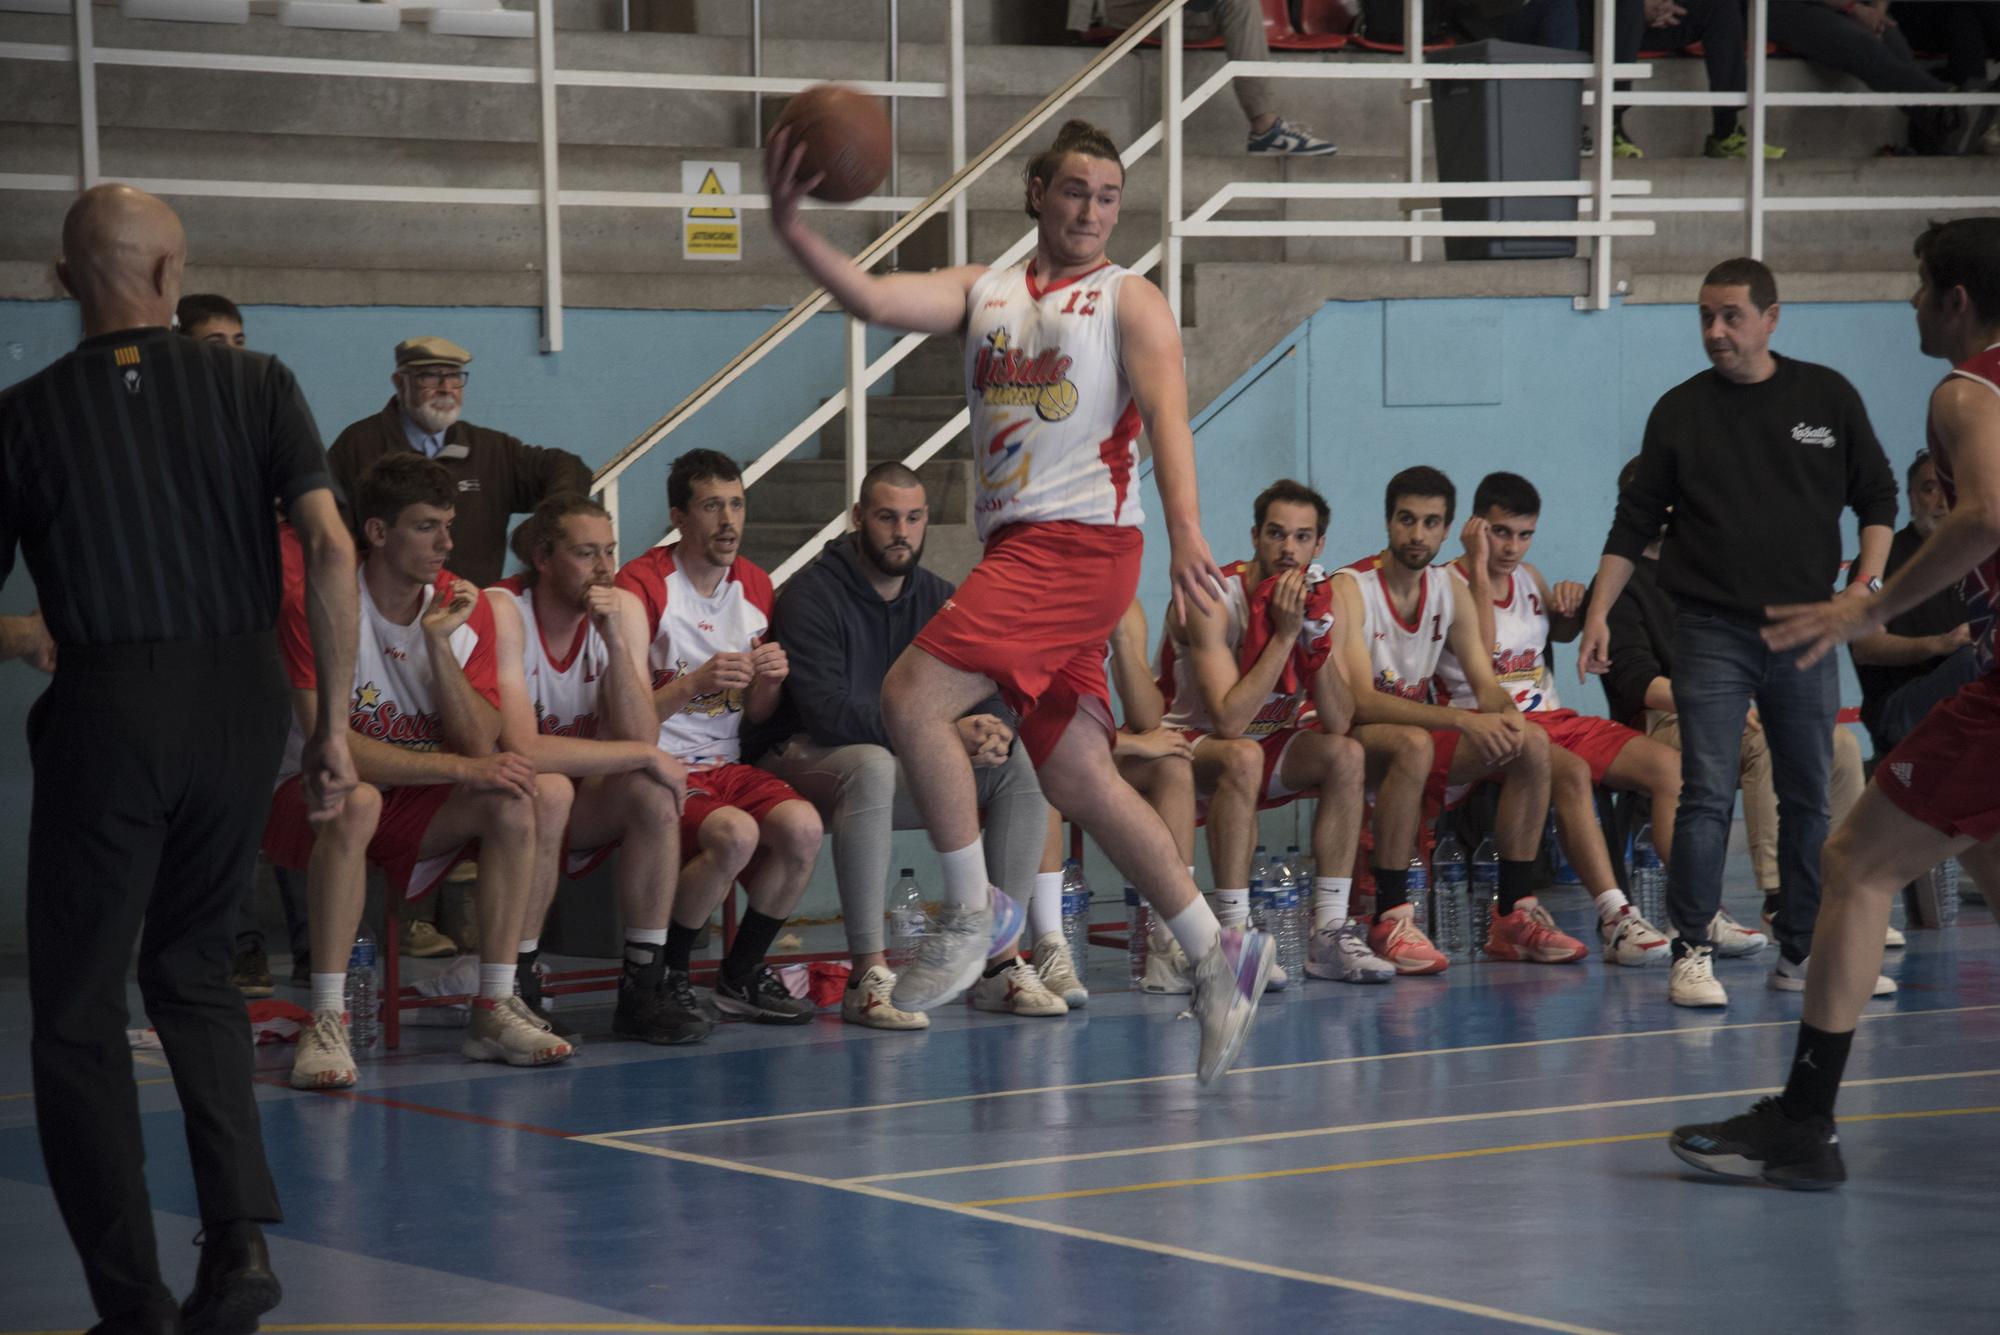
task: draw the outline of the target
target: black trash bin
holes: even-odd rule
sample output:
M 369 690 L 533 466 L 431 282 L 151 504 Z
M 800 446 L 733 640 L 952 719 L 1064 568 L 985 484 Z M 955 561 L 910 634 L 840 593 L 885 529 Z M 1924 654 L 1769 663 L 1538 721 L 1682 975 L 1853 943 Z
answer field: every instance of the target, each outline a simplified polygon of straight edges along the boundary
M 1445 182 L 1575 180 L 1580 175 L 1581 83 L 1575 80 L 1438 80 L 1432 83 L 1432 114 L 1438 178 Z M 1442 209 L 1445 221 L 1575 221 L 1578 215 L 1575 197 L 1443 200 Z M 1578 252 L 1575 237 L 1445 237 L 1445 251 L 1448 259 L 1567 258 Z M 1589 62 L 1585 53 L 1489 39 L 1427 55 L 1426 63 L 1544 64 Z

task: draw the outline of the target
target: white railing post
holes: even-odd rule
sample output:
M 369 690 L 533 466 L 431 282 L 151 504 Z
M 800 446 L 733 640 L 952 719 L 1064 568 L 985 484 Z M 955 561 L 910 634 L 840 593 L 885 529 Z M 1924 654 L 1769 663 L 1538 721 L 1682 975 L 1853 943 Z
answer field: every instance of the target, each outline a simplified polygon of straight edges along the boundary
M 598 492 L 598 499 L 608 513 L 613 529 L 615 542 L 621 530 L 619 522 L 620 516 L 620 480 L 613 478 L 602 485 Z M 627 555 L 636 555 L 640 549 L 635 546 Z
M 891 133 L 890 137 L 889 194 L 900 195 L 900 97 L 892 96 L 887 100 Z M 886 78 L 893 83 L 899 79 L 899 0 L 887 0 Z
M 73 9 L 75 43 L 74 52 L 78 93 L 80 186 L 86 190 L 99 183 L 101 173 L 99 136 L 95 81 L 96 54 L 93 25 L 93 6 L 89 0 L 74 0 Z
M 1768 15 L 1765 3 L 1751 3 L 1749 7 L 1748 131 L 1749 153 L 1745 205 L 1747 236 L 1746 252 L 1750 257 L 1761 259 L 1763 250 L 1765 201 L 1765 167 L 1764 145 L 1767 131 Z
M 762 0 L 750 0 L 750 70 L 752 78 L 761 78 L 763 73 L 762 30 Z M 763 139 L 762 116 L 762 90 L 750 93 L 751 104 L 752 148 L 761 147 Z
M 867 323 L 851 316 L 845 318 L 847 395 L 845 445 L 845 488 L 841 505 L 843 510 L 858 499 L 861 481 L 867 470 Z
M 543 248 L 543 325 L 540 348 L 543 353 L 560 353 L 563 345 L 562 246 L 558 163 L 557 88 L 555 78 L 555 27 L 552 0 L 536 0 L 536 64 L 539 101 L 539 129 L 541 156 L 541 221 Z
M 1181 210 L 1183 157 L 1183 124 L 1181 115 L 1184 24 L 1183 7 L 1174 8 L 1162 29 L 1161 124 L 1164 154 L 1161 211 L 1161 287 L 1178 326 L 1182 315 L 1182 241 L 1176 230 Z
M 1413 186 L 1423 181 L 1423 110 L 1425 86 L 1422 70 L 1424 61 L 1423 40 L 1424 0 L 1404 0 L 1404 32 L 1406 56 L 1411 66 L 1411 77 L 1407 92 L 1408 177 Z M 1407 243 L 1406 253 L 1408 262 L 1420 262 L 1423 258 L 1424 245 L 1421 237 L 1411 236 Z M 1417 211 L 1411 209 L 1406 216 L 1414 220 Z
M 949 130 L 949 165 L 953 175 L 964 166 L 967 134 L 965 46 L 963 0 L 949 0 L 949 22 L 947 56 L 947 75 Z M 969 254 L 967 202 L 965 192 L 959 192 L 950 203 L 948 229 L 950 263 L 954 266 L 967 264 Z
M 1614 0 L 1597 0 L 1595 71 L 1594 141 L 1597 148 L 1593 174 L 1595 219 L 1607 223 L 1613 216 L 1613 163 L 1612 140 L 1614 123 L 1613 86 L 1614 42 L 1609 38 L 1615 29 Z M 1612 291 L 1612 238 L 1608 233 L 1595 238 L 1592 243 L 1590 302 L 1596 310 L 1608 309 Z

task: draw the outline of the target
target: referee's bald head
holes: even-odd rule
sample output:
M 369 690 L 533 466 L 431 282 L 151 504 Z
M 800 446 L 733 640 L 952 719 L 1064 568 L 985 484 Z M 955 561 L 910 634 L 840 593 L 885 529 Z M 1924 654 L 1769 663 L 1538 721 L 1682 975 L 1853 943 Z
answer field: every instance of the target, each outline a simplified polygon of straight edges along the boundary
M 185 233 L 176 214 L 164 201 L 146 192 L 121 184 L 103 184 L 84 191 L 69 208 L 63 224 L 63 257 L 58 266 L 59 278 L 84 308 L 86 324 L 113 317 L 126 327 L 169 324 L 179 296 L 186 251 Z

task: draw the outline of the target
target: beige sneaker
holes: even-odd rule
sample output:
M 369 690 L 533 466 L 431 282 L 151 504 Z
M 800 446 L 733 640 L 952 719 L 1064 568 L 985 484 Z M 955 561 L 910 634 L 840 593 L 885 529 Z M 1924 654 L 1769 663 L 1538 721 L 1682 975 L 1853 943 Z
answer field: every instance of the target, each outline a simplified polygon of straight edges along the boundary
M 348 1022 L 345 1013 L 329 1009 L 314 1011 L 310 1022 L 301 1029 L 290 1079 L 292 1087 L 303 1090 L 348 1088 L 357 1084 L 358 1076 L 348 1036 Z
M 841 1015 L 844 1022 L 862 1026 L 888 1030 L 916 1030 L 929 1028 L 928 1014 L 905 1011 L 895 1007 L 891 999 L 896 980 L 895 974 L 883 965 L 873 965 L 843 993 Z
M 1060 932 L 1050 932 L 1035 940 L 1033 951 L 1034 968 L 1048 989 L 1062 998 L 1069 1008 L 1079 1008 L 1087 1003 L 1089 994 L 1076 969 L 1064 937 Z
M 1062 998 L 1048 989 L 1039 973 L 1026 959 L 1017 957 L 1007 966 L 993 976 L 982 975 L 972 986 L 968 993 L 970 1004 L 979 1010 L 1033 1017 L 1055 1017 L 1067 1014 L 1069 1008 Z
M 1670 964 L 1669 999 L 1673 1005 L 1695 1008 L 1725 1007 L 1728 1002 L 1726 990 L 1713 974 L 1713 947 L 1703 946 L 1690 949 Z
M 561 1062 L 573 1054 L 574 1047 L 537 1022 L 517 996 L 502 999 L 480 998 L 473 1002 L 467 1035 L 461 1046 L 462 1055 L 472 1060 L 501 1061 L 514 1066 L 535 1066 Z
M 419 919 L 406 922 L 403 927 L 401 952 L 405 957 L 420 958 L 436 958 L 458 954 L 458 944 L 451 938 L 440 933 L 431 922 Z

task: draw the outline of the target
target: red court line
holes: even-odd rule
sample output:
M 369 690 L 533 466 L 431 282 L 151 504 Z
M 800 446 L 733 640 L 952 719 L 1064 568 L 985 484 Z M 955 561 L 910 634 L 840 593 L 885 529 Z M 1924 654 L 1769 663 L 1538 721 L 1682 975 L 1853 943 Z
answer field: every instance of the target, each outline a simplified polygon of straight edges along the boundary
M 338 1098 L 484 1126 L 530 1133 L 558 1139 L 569 1139 L 579 1134 L 527 1123 L 491 1118 L 476 1114 L 351 1090 L 336 1089 L 305 1091 L 292 1090 L 288 1080 L 267 1076 L 258 1076 L 255 1082 L 319 1098 Z

